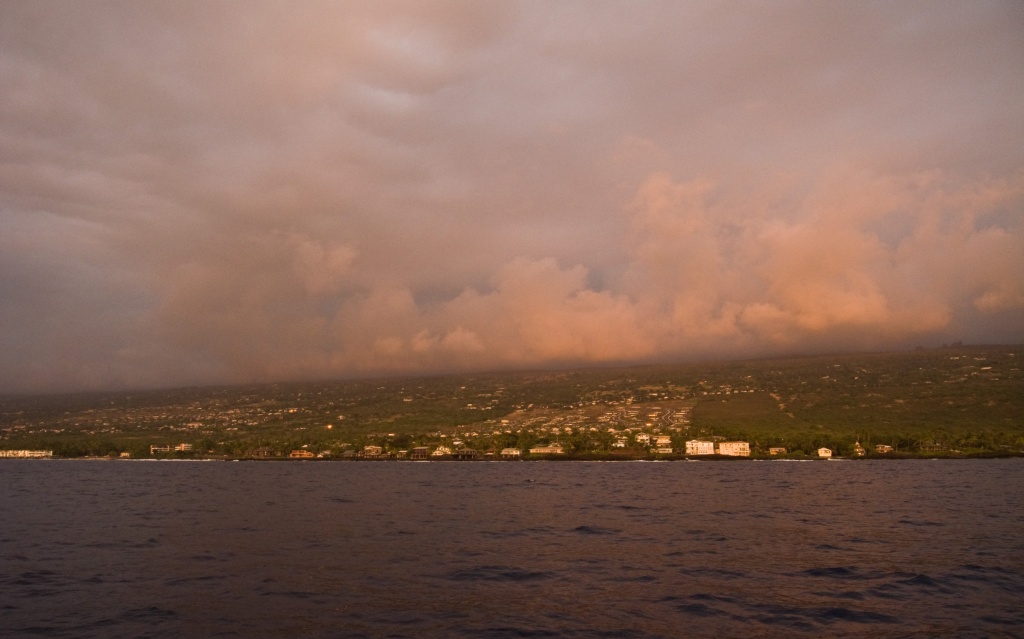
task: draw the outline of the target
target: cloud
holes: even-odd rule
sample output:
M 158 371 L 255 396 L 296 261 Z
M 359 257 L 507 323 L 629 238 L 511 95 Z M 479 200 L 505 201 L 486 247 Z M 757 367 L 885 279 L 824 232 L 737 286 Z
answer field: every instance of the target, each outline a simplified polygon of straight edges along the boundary
M 546 362 L 586 362 L 623 360 L 653 353 L 654 347 L 642 333 L 637 310 L 625 296 L 590 289 L 586 283 L 587 270 L 579 265 L 564 270 L 552 259 L 531 260 L 519 258 L 503 266 L 493 280 L 494 290 L 486 295 L 469 290 L 443 309 L 443 314 L 466 319 L 469 326 L 478 326 L 477 333 L 489 336 L 495 357 L 501 362 L 524 365 Z
M 326 248 L 320 242 L 309 239 L 294 239 L 296 254 L 294 260 L 294 267 L 306 290 L 311 295 L 322 295 L 339 291 L 346 276 L 350 271 L 357 252 L 346 246 Z
M 800 195 L 748 182 L 740 193 L 702 177 L 682 184 L 657 173 L 640 188 L 633 215 L 638 247 L 631 265 L 634 287 L 647 286 L 648 294 L 673 307 L 676 321 L 702 339 L 720 339 L 768 348 L 816 342 L 830 334 L 841 336 L 847 345 L 873 347 L 888 340 L 912 339 L 960 329 L 955 320 L 979 287 L 1016 291 L 1022 268 L 1019 222 L 1008 222 L 1014 230 L 977 228 L 976 221 L 995 211 L 1019 208 L 1024 193 L 1020 179 L 961 182 L 962 177 L 940 175 L 880 176 L 850 169 L 843 171 L 842 185 L 823 171 L 812 188 L 801 187 Z M 881 237 L 873 229 L 893 211 L 914 211 L 913 219 L 899 241 Z M 985 298 L 992 306 L 972 302 L 977 309 L 995 310 L 999 295 Z M 773 199 L 787 204 L 776 208 Z
M 894 348 L 954 341 L 1024 340 L 1024 75 L 1024 8 L 1015 3 L 812 6 L 797 2 L 727 5 L 445 2 L 94 4 L 58 1 L 0 6 L 0 305 L 0 392 L 145 386 L 723 357 L 824 350 Z

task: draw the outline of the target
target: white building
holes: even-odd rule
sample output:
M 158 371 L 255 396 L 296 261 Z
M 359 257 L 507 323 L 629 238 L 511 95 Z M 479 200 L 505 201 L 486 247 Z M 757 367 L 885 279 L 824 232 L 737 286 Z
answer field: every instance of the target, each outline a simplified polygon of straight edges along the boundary
M 530 454 L 563 454 L 564 452 L 562 445 L 558 443 L 554 443 L 546 446 L 537 446 L 529 449 Z
M 737 456 L 750 457 L 750 450 L 749 443 L 744 441 L 732 441 L 730 442 L 721 442 L 717 444 L 717 452 L 719 455 L 730 456 Z
M 685 443 L 687 455 L 713 455 L 715 452 L 714 442 L 701 440 L 690 440 Z
M 53 452 L 46 450 L 0 450 L 0 457 L 23 458 L 44 458 L 53 456 Z
M 833 452 L 830 448 L 822 447 L 817 450 L 818 458 L 831 458 Z

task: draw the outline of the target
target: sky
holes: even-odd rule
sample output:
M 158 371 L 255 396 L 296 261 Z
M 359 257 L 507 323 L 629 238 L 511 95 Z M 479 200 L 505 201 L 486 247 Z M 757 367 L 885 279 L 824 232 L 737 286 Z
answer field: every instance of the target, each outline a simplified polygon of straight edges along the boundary
M 891 350 L 953 343 L 1024 343 L 1024 4 L 1017 0 L 861 2 L 439 1 L 0 1 L 0 393 L 50 392 L 706 360 L 823 352 Z

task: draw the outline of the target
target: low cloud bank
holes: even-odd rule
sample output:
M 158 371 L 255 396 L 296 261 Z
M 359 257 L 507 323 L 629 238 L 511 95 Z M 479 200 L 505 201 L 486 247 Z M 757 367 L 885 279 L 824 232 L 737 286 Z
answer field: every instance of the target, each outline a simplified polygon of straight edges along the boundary
M 177 385 L 749 356 L 817 351 L 902 348 L 951 342 L 1024 342 L 1024 5 L 1014 2 L 852 4 L 848 5 L 629 3 L 352 2 L 83 3 L 57 2 L 0 4 L 0 392 Z

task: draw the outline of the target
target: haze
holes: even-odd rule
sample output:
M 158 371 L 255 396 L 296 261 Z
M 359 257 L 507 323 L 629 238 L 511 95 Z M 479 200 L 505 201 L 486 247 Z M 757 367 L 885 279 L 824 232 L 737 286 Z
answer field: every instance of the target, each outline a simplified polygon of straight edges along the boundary
M 29 2 L 2 0 L 0 9 L 0 393 L 120 388 L 736 357 L 806 352 L 892 349 L 955 342 L 1024 342 L 1024 2 L 841 2 Z

